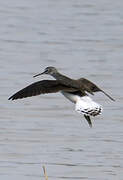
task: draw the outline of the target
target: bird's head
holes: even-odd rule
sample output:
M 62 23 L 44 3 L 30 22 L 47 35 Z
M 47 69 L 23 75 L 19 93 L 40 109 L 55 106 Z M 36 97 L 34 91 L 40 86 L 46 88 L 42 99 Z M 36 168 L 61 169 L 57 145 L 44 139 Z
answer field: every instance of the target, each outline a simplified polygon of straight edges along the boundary
M 40 75 L 46 74 L 53 75 L 57 73 L 57 69 L 54 67 L 49 66 L 51 67 L 46 67 L 43 72 L 33 76 L 34 77 L 36 77 Z

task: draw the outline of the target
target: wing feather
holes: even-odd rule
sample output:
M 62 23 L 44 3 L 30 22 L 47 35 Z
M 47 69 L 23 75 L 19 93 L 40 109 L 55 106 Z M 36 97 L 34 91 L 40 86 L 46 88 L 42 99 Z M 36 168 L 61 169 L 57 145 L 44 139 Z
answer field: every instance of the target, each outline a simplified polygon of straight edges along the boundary
M 98 91 L 102 92 L 113 101 L 115 101 L 113 98 L 104 91 L 101 89 L 96 85 L 90 81 L 84 78 L 80 78 L 79 80 L 78 78 L 78 81 L 81 85 L 82 90 L 86 91 L 91 94 L 94 95 L 94 92 L 100 92 Z
M 66 86 L 59 83 L 59 81 L 55 80 L 41 80 L 43 81 L 39 81 L 32 84 L 22 89 L 10 97 L 9 98 L 8 100 L 12 99 L 10 100 L 12 100 L 24 98 L 38 95 L 48 93 L 55 93 L 65 89 L 67 90 L 67 87 Z

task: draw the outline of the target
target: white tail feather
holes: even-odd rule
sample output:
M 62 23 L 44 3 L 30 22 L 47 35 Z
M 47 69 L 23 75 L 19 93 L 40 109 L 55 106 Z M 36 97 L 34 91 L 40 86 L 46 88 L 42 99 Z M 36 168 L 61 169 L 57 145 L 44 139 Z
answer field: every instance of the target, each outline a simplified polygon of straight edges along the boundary
M 85 115 L 92 116 L 96 116 L 100 114 L 101 114 L 102 110 L 102 106 L 99 104 L 93 101 L 90 97 L 86 96 L 82 97 L 80 97 L 77 101 L 75 107 L 75 109 L 76 111 Z

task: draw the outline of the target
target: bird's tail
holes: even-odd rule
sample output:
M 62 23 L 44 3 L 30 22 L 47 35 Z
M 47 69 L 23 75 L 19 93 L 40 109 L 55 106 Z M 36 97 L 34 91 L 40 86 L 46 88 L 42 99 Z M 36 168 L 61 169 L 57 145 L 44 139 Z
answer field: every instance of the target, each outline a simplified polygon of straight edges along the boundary
M 92 125 L 90 117 L 91 116 L 95 117 L 96 116 L 101 114 L 102 110 L 102 106 L 99 104 L 93 101 L 90 97 L 86 96 L 81 97 L 76 103 L 75 108 L 75 109 L 78 113 L 82 113 L 87 121 L 90 127 L 92 127 Z

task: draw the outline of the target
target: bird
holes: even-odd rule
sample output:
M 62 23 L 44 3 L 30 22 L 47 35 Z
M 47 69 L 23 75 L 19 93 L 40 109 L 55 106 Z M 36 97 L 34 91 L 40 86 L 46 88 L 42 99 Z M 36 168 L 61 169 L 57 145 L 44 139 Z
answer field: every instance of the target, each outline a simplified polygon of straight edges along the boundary
M 75 111 L 76 111 L 84 116 L 84 117 L 87 121 L 90 127 L 92 127 L 92 124 L 91 117 L 94 117 L 101 114 L 103 109 L 101 105 L 94 101 L 89 95 L 89 94 L 94 95 L 94 93 L 98 92 L 102 92 L 103 93 L 109 98 L 113 101 L 115 101 L 113 98 L 100 88 L 92 82 L 89 80 L 84 78 L 74 79 L 68 77 L 60 73 L 55 67 L 49 66 L 50 67 L 46 67 L 43 72 L 35 75 L 32 77 L 35 77 L 46 74 L 51 76 L 55 79 L 53 80 L 42 80 L 35 82 L 20 90 L 8 98 L 8 100 L 15 100 L 33 96 L 36 96 L 41 94 L 54 93 L 61 92 L 61 94 L 65 96 L 68 99 L 75 104 Z

